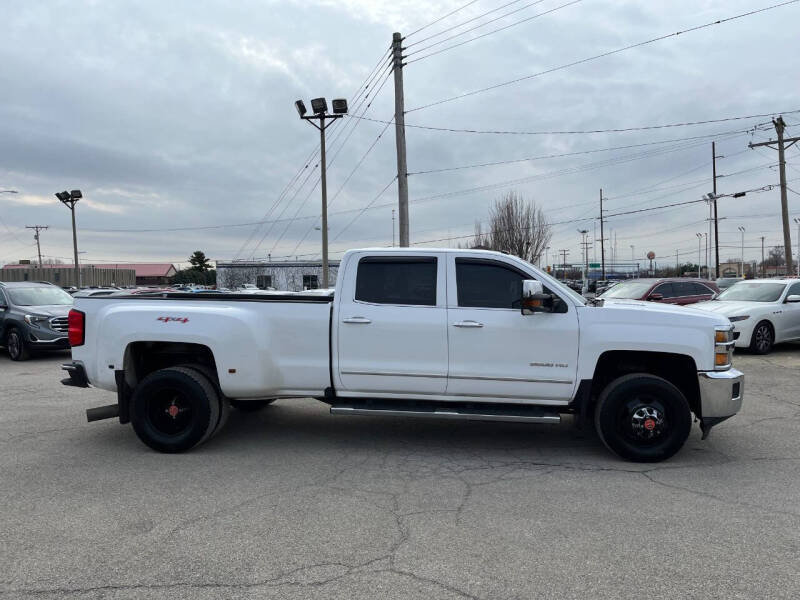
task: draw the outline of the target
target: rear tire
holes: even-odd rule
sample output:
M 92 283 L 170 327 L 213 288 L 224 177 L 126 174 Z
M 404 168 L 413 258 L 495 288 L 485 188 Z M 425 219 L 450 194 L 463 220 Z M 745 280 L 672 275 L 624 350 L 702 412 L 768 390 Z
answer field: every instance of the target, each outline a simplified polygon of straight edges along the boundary
M 595 424 L 599 437 L 609 449 L 624 459 L 636 462 L 658 462 L 669 458 L 681 449 L 689 435 L 692 421 L 689 404 L 679 389 L 663 378 L 641 373 L 623 376 L 611 382 L 602 393 L 595 410 Z
M 30 359 L 30 352 L 23 335 L 16 327 L 11 327 L 6 336 L 5 344 L 12 361 L 22 361 Z
M 242 412 L 249 413 L 258 411 L 273 403 L 276 400 L 272 399 L 273 400 L 229 400 L 232 407 Z
M 751 336 L 751 340 L 749 348 L 754 354 L 765 355 L 770 353 L 774 344 L 775 337 L 773 329 L 769 322 L 763 321 L 756 325 Z
M 131 423 L 139 439 L 151 448 L 160 452 L 169 453 L 183 452 L 206 441 L 217 430 L 222 414 L 222 402 L 212 382 L 201 371 L 186 367 L 171 367 L 152 372 L 137 386 L 131 399 L 130 416 Z

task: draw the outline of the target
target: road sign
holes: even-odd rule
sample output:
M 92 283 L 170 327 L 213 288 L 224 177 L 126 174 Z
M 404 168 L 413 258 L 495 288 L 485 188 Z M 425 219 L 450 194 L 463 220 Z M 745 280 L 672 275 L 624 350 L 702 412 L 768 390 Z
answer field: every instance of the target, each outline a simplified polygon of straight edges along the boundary
M 600 263 L 589 263 L 589 268 L 600 268 Z

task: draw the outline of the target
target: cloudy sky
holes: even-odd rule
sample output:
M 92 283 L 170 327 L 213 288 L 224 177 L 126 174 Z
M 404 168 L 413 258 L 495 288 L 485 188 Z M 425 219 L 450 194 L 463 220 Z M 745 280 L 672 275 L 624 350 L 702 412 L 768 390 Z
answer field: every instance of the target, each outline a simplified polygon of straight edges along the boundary
M 719 193 L 753 190 L 778 183 L 776 151 L 748 149 L 747 143 L 773 137 L 770 115 L 784 113 L 788 135 L 800 135 L 800 39 L 793 24 L 800 20 L 800 4 L 795 3 L 462 97 L 466 93 L 542 72 L 657 37 L 776 4 L 780 0 L 538 0 L 467 0 L 137 1 L 4 1 L 0 52 L 0 189 L 16 189 L 19 194 L 0 194 L 0 264 L 36 256 L 30 224 L 49 225 L 41 237 L 44 255 L 69 259 L 71 252 L 70 212 L 53 197 L 56 190 L 80 188 L 86 198 L 78 204 L 79 248 L 85 261 L 181 261 L 197 248 L 213 259 L 313 256 L 319 251 L 318 133 L 295 114 L 294 99 L 348 97 L 352 114 L 375 120 L 344 118 L 328 131 L 328 184 L 332 258 L 351 247 L 389 245 L 392 239 L 392 209 L 397 200 L 394 126 L 383 125 L 393 117 L 393 86 L 387 52 L 394 30 L 406 35 L 405 97 L 407 125 L 515 133 L 472 133 L 407 128 L 411 241 L 421 245 L 455 245 L 486 217 L 493 200 L 512 189 L 540 205 L 553 225 L 552 251 L 568 248 L 570 260 L 580 256 L 578 228 L 595 228 L 601 187 L 609 214 L 694 200 L 711 190 L 711 140 L 717 140 Z M 697 260 L 697 232 L 707 231 L 708 206 L 701 203 L 608 218 L 619 259 L 641 258 L 651 249 L 663 261 Z M 768 247 L 781 243 L 778 189 L 720 200 L 721 259 L 739 256 L 739 226 L 745 226 L 745 259 L 760 257 L 761 235 Z M 800 147 L 787 151 L 789 186 L 800 192 Z M 764 116 L 682 127 L 638 128 L 752 115 Z M 800 195 L 790 191 L 791 217 L 800 216 Z M 635 131 L 586 133 L 594 130 L 630 129 Z

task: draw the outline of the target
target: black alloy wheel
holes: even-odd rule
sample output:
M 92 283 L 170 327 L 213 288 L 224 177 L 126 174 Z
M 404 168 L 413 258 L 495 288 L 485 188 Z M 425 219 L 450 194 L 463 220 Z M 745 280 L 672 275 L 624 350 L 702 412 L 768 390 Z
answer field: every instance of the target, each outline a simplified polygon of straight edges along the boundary
M 595 425 L 600 438 L 608 448 L 623 458 L 637 462 L 657 462 L 671 457 L 683 446 L 691 430 L 691 412 L 687 401 L 679 389 L 664 379 L 644 372 L 621 377 L 611 382 L 601 394 L 595 412 Z
M 171 367 L 152 372 L 138 384 L 131 399 L 130 416 L 131 423 L 139 439 L 153 449 L 167 453 L 183 452 L 205 441 L 218 430 L 222 422 L 223 410 L 223 401 L 208 377 L 196 369 L 184 367 Z
M 750 349 L 754 354 L 764 355 L 770 353 L 774 344 L 774 334 L 771 325 L 765 321 L 761 321 L 755 328 L 752 334 Z
M 6 347 L 9 353 L 11 360 L 18 361 L 27 360 L 29 357 L 29 351 L 24 339 L 19 330 L 15 328 L 11 328 L 8 332 L 6 338 Z

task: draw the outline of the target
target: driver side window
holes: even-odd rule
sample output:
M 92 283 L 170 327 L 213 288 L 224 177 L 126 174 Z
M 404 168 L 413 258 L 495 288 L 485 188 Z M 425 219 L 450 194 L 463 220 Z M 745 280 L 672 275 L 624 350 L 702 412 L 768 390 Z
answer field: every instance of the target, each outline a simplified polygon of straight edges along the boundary
M 800 282 L 791 285 L 787 293 L 787 297 L 791 295 L 800 295 Z
M 459 307 L 494 308 L 521 310 L 522 281 L 528 278 L 521 272 L 511 267 L 497 262 L 478 259 L 468 259 L 456 258 L 457 299 Z M 567 304 L 556 295 L 552 312 L 562 313 L 567 311 Z M 545 293 L 552 293 L 549 289 L 544 287 Z

